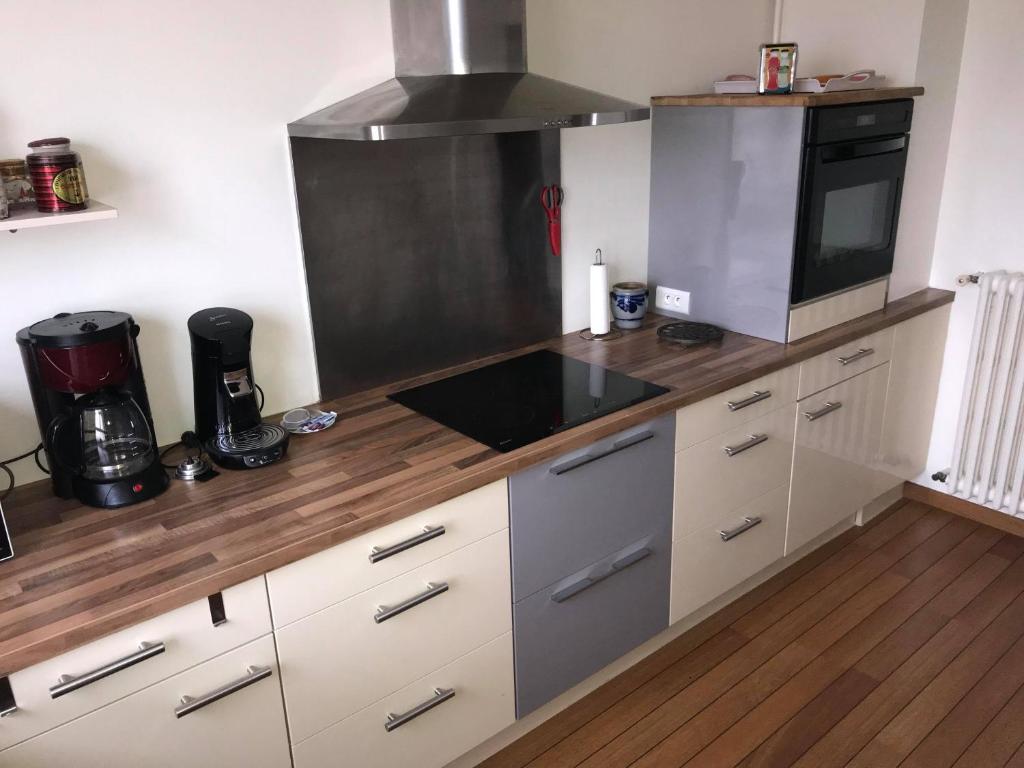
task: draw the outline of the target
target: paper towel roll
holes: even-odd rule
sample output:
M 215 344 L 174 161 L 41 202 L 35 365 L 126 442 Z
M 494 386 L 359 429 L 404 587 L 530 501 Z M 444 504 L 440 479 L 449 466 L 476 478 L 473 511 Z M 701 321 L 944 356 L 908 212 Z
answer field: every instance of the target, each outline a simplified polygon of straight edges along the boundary
M 606 334 L 610 331 L 609 306 L 609 289 L 607 265 L 603 264 L 591 264 L 590 269 L 590 329 L 593 334 L 598 335 Z

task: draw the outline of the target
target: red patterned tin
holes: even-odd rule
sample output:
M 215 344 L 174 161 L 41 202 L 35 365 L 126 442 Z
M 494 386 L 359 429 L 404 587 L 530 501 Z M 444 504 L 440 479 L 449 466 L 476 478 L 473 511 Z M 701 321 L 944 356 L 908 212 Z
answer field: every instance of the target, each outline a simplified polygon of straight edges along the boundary
M 42 212 L 63 212 L 81 210 L 87 208 L 88 194 L 84 171 L 79 155 L 70 149 L 70 141 L 66 138 L 53 138 L 34 141 L 29 144 L 32 152 L 26 159 L 32 182 L 38 210 Z

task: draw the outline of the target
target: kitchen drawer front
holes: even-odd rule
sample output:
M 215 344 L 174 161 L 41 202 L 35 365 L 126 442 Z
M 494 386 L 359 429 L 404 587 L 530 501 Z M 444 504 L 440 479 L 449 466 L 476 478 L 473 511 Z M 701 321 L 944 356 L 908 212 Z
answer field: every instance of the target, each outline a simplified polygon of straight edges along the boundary
M 511 632 L 506 634 L 358 712 L 345 720 L 296 745 L 293 751 L 295 768 L 440 768 L 514 722 L 513 648 Z M 384 728 L 390 717 L 414 713 L 418 708 L 423 712 L 389 731 Z
M 282 679 L 292 741 L 297 743 L 432 671 L 512 629 L 508 532 L 504 530 L 277 631 L 278 650 L 282 666 Z M 374 616 L 384 607 L 400 606 L 412 598 L 435 595 L 377 624 Z M 430 591 L 430 586 L 449 586 L 446 592 Z
M 895 327 L 889 327 L 817 356 L 801 363 L 800 370 L 799 399 L 801 399 L 891 360 Z
M 668 415 L 510 477 L 509 481 L 514 600 L 519 601 L 666 525 L 671 521 L 674 417 Z M 601 457 L 584 463 L 590 457 Z
M 720 519 L 717 524 L 692 533 L 674 543 L 672 559 L 671 623 L 675 623 L 783 557 L 785 546 L 789 486 L 787 482 Z
M 797 394 L 799 374 L 799 366 L 793 365 L 683 408 L 677 411 L 676 436 L 676 451 L 681 450 L 719 434 L 736 428 L 794 401 Z
M 889 367 L 886 363 L 802 401 L 800 405 L 795 438 L 794 464 L 786 548 L 787 555 L 853 514 L 884 491 L 885 475 L 876 468 L 880 446 Z M 829 403 L 842 405 L 840 409 L 828 412 Z M 812 421 L 806 415 L 824 414 Z
M 508 527 L 508 483 L 503 479 L 465 494 L 269 573 L 267 579 L 275 627 L 281 627 L 366 590 L 433 560 Z M 374 562 L 370 559 L 376 546 L 385 557 Z M 402 549 L 389 556 L 388 548 Z
M 677 539 L 725 518 L 734 510 L 789 481 L 792 466 L 793 440 L 797 405 L 791 404 L 749 422 L 734 430 L 685 449 L 676 454 L 676 459 L 673 539 Z
M 0 753 L 0 765 L 4 768 L 53 768 L 58 765 L 79 768 L 175 768 L 234 766 L 249 768 L 287 768 L 291 765 L 272 636 L 267 636 L 111 704 L 99 710 Z M 175 711 L 184 695 L 202 702 L 202 697 L 230 684 L 234 691 L 178 718 Z
M 514 605 L 517 717 L 522 717 L 631 650 L 668 626 L 671 552 L 670 532 L 667 527 L 657 534 L 641 539 L 615 554 Z M 650 554 L 626 566 L 646 549 Z M 593 579 L 593 585 L 578 591 L 588 578 Z M 624 564 L 615 569 L 613 562 Z
M 11 675 L 10 681 L 18 710 L 0 721 L 0 748 L 7 747 L 74 719 L 270 632 L 271 626 L 264 578 L 260 577 L 221 592 L 227 621 L 214 627 L 209 601 L 204 599 L 113 634 Z M 65 675 L 86 680 L 89 673 L 104 669 L 111 673 L 88 684 L 53 698 L 50 690 Z M 142 643 L 154 645 L 141 651 Z

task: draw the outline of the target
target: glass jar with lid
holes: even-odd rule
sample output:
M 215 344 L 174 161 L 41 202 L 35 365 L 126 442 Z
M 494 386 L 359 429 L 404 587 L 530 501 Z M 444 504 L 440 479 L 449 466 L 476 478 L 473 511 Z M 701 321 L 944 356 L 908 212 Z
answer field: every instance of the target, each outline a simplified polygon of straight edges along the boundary
M 0 176 L 10 207 L 14 210 L 25 208 L 35 208 L 35 198 L 32 185 L 25 160 L 18 158 L 0 160 Z

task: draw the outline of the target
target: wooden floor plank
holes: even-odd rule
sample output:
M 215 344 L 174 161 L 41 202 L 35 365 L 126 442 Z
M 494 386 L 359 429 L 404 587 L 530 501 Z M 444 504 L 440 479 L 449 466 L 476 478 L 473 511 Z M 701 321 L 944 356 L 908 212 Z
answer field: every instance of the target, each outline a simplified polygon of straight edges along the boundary
M 1003 708 L 1024 683 L 1024 638 L 1020 638 L 1003 657 L 998 660 L 983 677 L 912 751 L 901 764 L 907 768 L 949 768 Z
M 778 768 L 791 765 L 879 685 L 879 679 L 887 676 L 937 633 L 951 618 L 991 585 L 994 580 L 1010 566 L 1010 561 L 990 550 L 926 605 L 858 662 L 862 667 L 870 666 L 874 674 L 868 674 L 855 666 L 842 672 L 837 678 L 803 706 L 800 711 L 776 731 L 740 764 L 745 768 Z M 763 706 L 774 707 L 776 703 L 770 700 Z M 780 720 L 784 713 L 780 712 L 776 715 Z
M 1024 719 L 1021 715 L 1024 710 L 1024 686 L 1021 686 L 1000 712 L 975 739 L 955 764 L 955 768 L 999 768 L 1007 763 L 1024 742 Z
M 800 768 L 842 768 L 923 689 L 975 639 L 986 632 L 997 619 L 1006 623 L 1024 619 L 1024 558 L 1020 558 L 938 632 L 894 670 L 881 655 L 867 657 L 854 668 L 880 681 L 879 686 L 873 691 L 794 764 Z
M 1024 538 L 911 501 L 886 513 L 858 532 L 848 532 L 707 619 L 483 763 L 488 768 L 781 768 L 895 767 L 920 768 L 984 768 L 1024 764 L 1024 600 Z
M 929 509 L 925 514 L 816 595 L 754 637 L 748 644 L 703 676 L 660 705 L 635 726 L 612 741 L 579 765 L 594 768 L 632 764 L 670 735 L 678 728 L 827 616 L 881 576 L 900 560 L 952 521 L 952 517 Z
M 852 768 L 882 768 L 899 765 L 928 734 L 956 705 L 961 699 L 1015 643 L 1024 631 L 1024 596 L 1018 598 L 993 624 L 977 637 L 874 737 L 849 764 Z

